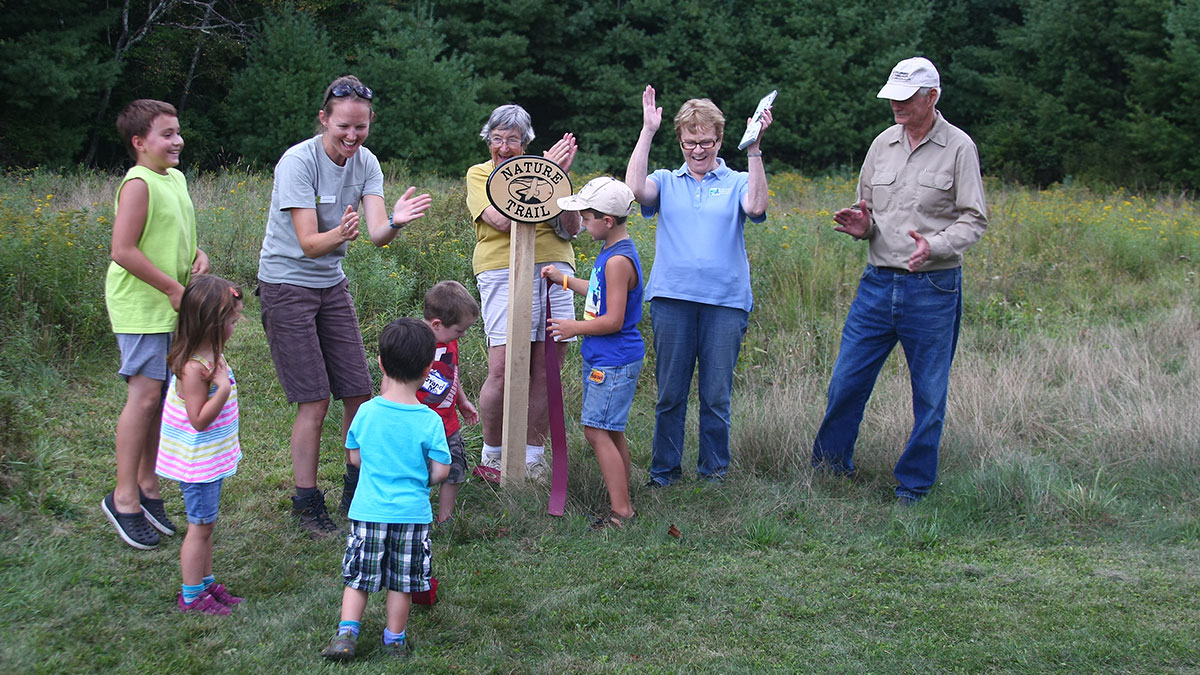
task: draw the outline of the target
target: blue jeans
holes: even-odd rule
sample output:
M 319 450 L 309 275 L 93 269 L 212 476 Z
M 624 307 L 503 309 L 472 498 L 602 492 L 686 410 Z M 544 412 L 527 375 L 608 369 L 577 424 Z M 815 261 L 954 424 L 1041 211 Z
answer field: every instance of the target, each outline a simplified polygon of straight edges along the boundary
M 734 373 L 743 337 L 748 325 L 748 312 L 741 309 L 667 298 L 656 298 L 651 301 L 651 315 L 656 362 L 656 374 L 658 395 L 650 477 L 656 484 L 667 485 L 680 479 L 687 407 L 693 372 L 699 363 L 699 433 L 698 474 L 705 478 L 722 478 L 729 466 L 730 404 Z
M 937 478 L 938 450 L 944 424 L 950 368 L 956 348 L 962 315 L 961 268 L 928 272 L 910 273 L 867 265 L 844 326 L 838 355 L 829 386 L 827 409 L 813 445 L 812 465 L 825 466 L 842 475 L 854 472 L 852 457 L 864 409 L 880 370 L 897 341 L 901 344 L 909 367 L 913 401 L 914 424 L 906 447 L 895 467 L 896 496 L 916 499 L 928 492 Z

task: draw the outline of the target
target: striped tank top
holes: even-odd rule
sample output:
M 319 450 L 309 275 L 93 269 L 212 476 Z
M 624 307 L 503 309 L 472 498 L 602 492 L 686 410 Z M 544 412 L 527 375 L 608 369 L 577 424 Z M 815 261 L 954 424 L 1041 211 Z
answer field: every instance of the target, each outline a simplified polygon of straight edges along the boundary
M 158 475 L 183 482 L 196 483 L 212 482 L 233 475 L 242 456 L 238 430 L 239 424 L 238 387 L 231 367 L 229 373 L 231 385 L 230 395 L 218 416 L 204 431 L 197 431 L 190 423 L 184 401 L 177 391 L 177 378 L 172 373 L 163 410 L 158 453 L 155 470 Z M 207 369 L 212 368 L 212 363 L 198 356 L 191 356 L 193 360 L 200 362 Z M 208 396 L 215 394 L 217 384 L 211 384 Z

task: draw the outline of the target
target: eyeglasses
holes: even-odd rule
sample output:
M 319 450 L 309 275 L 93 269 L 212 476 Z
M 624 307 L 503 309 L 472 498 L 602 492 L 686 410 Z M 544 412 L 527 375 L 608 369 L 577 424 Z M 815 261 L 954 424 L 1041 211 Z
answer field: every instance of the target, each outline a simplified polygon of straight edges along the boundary
M 697 141 L 685 140 L 680 142 L 680 146 L 685 150 L 692 150 L 698 147 L 705 150 L 713 148 L 717 143 L 719 139 L 705 139 L 707 140 Z
M 330 98 L 340 98 L 349 96 L 355 94 L 364 100 L 371 101 L 373 98 L 373 90 L 363 85 L 339 84 L 331 88 L 322 105 L 327 104 Z
M 506 146 L 513 147 L 518 147 L 522 146 L 522 139 L 507 138 L 496 136 L 491 136 L 488 140 L 491 145 L 498 148 Z

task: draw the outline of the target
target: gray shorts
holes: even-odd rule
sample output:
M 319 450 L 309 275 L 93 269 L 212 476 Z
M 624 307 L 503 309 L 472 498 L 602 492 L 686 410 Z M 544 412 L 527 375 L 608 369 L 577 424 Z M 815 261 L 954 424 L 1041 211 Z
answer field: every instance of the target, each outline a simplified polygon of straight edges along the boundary
M 353 301 L 348 291 L 348 281 L 344 278 L 338 285 L 324 289 L 314 289 L 288 284 L 259 283 L 257 292 L 260 298 L 262 321 L 277 375 L 289 403 L 324 400 L 332 396 L 336 399 L 371 395 L 372 383 Z
M 117 333 L 115 335 L 121 358 L 121 362 L 118 374 L 127 381 L 133 376 L 140 375 L 154 380 L 167 381 L 169 373 L 166 360 L 174 333 L 136 334 L 127 334 Z
M 445 483 L 452 484 L 460 484 L 465 481 L 466 475 L 465 445 L 461 434 L 461 430 L 455 430 L 447 439 L 451 460 L 449 473 Z
M 476 278 L 481 300 L 481 311 L 489 347 L 502 346 L 507 343 L 509 269 L 483 271 Z M 567 275 L 573 275 L 574 271 L 569 264 L 562 262 L 539 263 L 535 266 L 532 305 L 532 320 L 530 342 L 544 341 L 546 325 L 546 286 L 548 282 L 541 277 L 541 269 L 550 264 Z M 557 318 L 574 318 L 574 293 L 557 285 L 550 284 L 550 290 L 552 317 Z M 576 340 L 572 338 L 563 342 Z

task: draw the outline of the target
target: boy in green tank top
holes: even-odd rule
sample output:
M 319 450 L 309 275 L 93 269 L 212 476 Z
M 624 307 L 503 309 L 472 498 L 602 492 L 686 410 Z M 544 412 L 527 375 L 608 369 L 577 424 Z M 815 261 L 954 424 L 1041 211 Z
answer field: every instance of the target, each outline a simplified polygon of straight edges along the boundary
M 183 145 L 176 109 L 169 103 L 141 98 L 129 104 L 119 115 L 115 125 L 135 164 L 126 174 L 116 196 L 110 263 L 105 284 L 105 301 L 121 355 L 120 375 L 128 382 L 127 398 L 116 427 L 117 487 L 101 501 L 102 510 L 124 542 L 138 549 L 152 549 L 159 544 L 159 532 L 173 536 L 176 526 L 166 517 L 155 469 L 161 413 L 168 374 L 165 357 L 176 325 L 178 305 L 190 275 L 208 273 L 209 259 L 197 246 L 194 210 L 183 174 L 176 168 Z

